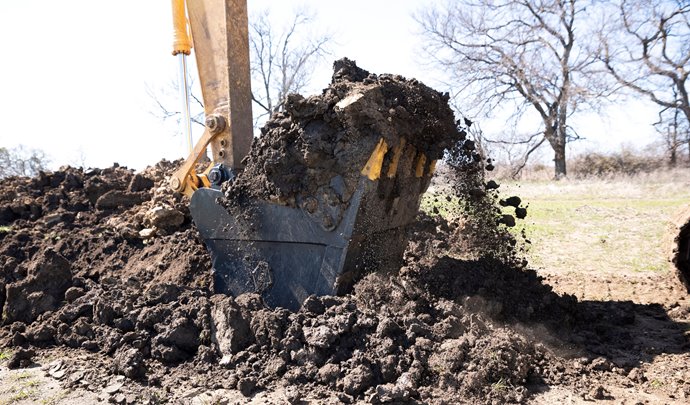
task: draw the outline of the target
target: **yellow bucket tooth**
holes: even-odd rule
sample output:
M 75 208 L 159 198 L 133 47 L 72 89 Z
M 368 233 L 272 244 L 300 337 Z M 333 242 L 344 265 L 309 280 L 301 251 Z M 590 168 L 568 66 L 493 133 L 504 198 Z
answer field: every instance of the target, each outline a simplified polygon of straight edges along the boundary
M 435 158 L 430 164 L 429 170 L 428 173 L 429 176 L 433 175 L 435 172 L 437 161 Z
M 387 173 L 387 178 L 393 178 L 396 174 L 398 167 L 399 162 L 406 143 L 406 140 L 403 138 L 401 138 L 397 146 L 393 150 L 393 156 L 389 167 Z
M 420 178 L 424 175 L 424 166 L 426 162 L 427 158 L 425 154 L 421 153 L 417 156 L 417 160 L 415 172 L 415 177 Z
M 384 157 L 388 150 L 388 146 L 384 139 L 381 137 L 378 143 L 361 172 L 361 174 L 373 181 L 380 178 Z

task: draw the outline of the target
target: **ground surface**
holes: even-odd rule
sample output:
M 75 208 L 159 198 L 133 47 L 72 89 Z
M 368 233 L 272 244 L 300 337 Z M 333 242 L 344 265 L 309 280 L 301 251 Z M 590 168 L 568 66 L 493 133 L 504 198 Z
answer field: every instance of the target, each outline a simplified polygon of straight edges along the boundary
M 363 262 L 361 276 L 347 295 L 308 297 L 295 311 L 267 306 L 262 295 L 277 285 L 272 280 L 278 270 L 261 261 L 254 262 L 249 247 L 240 250 L 246 273 L 256 289 L 233 297 L 214 293 L 209 256 L 192 221 L 187 198 L 171 192 L 167 181 L 179 163 L 162 161 L 140 173 L 116 166 L 86 171 L 67 167 L 32 178 L 8 178 L 0 182 L 0 403 L 326 403 L 539 403 L 601 401 L 624 403 L 688 403 L 690 398 L 689 337 L 690 302 L 665 262 L 663 230 L 672 212 L 690 197 L 689 173 L 646 181 L 533 183 L 511 188 L 483 178 L 486 164 L 452 118 L 446 96 L 402 77 L 369 74 L 345 60 L 335 64 L 334 82 L 320 97 L 291 98 L 285 113 L 277 114 L 266 124 L 264 137 L 255 140 L 246 169 L 226 192 L 227 212 L 239 212 L 247 232 L 257 222 L 252 205 L 269 199 L 314 215 L 302 218 L 313 226 L 332 229 L 352 195 L 347 176 L 357 179 L 365 161 L 369 174 L 386 173 L 376 189 L 367 187 L 371 204 L 387 197 L 392 204 L 377 209 L 396 214 L 417 212 L 415 193 L 426 186 L 432 163 L 418 152 L 437 158 L 445 147 L 452 146 L 447 165 L 439 168 L 425 209 L 400 236 L 407 240 L 402 265 L 389 272 Z M 381 145 L 383 153 L 368 157 L 368 146 Z M 405 133 L 406 143 L 395 137 Z
M 670 239 L 667 234 L 672 217 L 690 203 L 690 175 L 686 172 L 641 177 L 607 180 L 578 180 L 559 182 L 545 182 L 503 183 L 504 193 L 519 193 L 530 205 L 530 214 L 524 225 L 532 242 L 529 253 L 530 263 L 556 292 L 572 294 L 582 301 L 634 302 L 640 308 L 632 333 L 645 340 L 650 348 L 665 346 L 674 334 L 680 339 L 676 327 L 680 328 L 686 341 L 690 340 L 690 317 L 687 312 L 689 295 L 675 277 L 668 261 Z M 678 350 L 662 350 L 639 365 L 647 378 L 646 383 L 634 388 L 617 386 L 606 387 L 617 400 L 626 399 L 627 403 L 685 403 L 688 398 L 673 391 L 690 377 L 690 358 L 687 346 Z M 583 401 L 567 389 L 557 388 L 535 397 L 535 401 L 545 403 L 563 402 L 578 403 Z M 669 337 L 659 336 L 659 331 L 669 331 Z
M 443 228 L 435 228 L 441 237 L 418 234 L 403 275 L 393 280 L 368 279 L 354 296 L 336 303 L 340 316 L 320 318 L 307 311 L 299 311 L 317 329 L 344 314 L 390 318 L 400 325 L 431 325 L 432 356 L 426 359 L 430 381 L 422 402 L 443 403 L 466 402 L 591 403 L 687 403 L 690 393 L 690 364 L 689 345 L 690 305 L 686 294 L 665 264 L 662 236 L 666 221 L 690 193 L 687 181 L 675 177 L 667 182 L 648 183 L 630 180 L 612 183 L 597 181 L 502 185 L 503 195 L 519 194 L 529 206 L 529 217 L 516 227 L 525 226 L 532 243 L 528 254 L 544 282 L 521 270 L 444 256 Z M 203 358 L 200 345 L 195 355 L 183 354 L 181 360 L 171 361 L 156 351 L 169 346 L 155 335 L 150 344 L 155 353 L 145 360 L 147 377 L 143 380 L 129 369 L 117 369 L 122 351 L 92 350 L 88 339 L 76 340 L 83 348 L 74 348 L 74 334 L 56 335 L 54 343 L 35 343 L 35 354 L 26 366 L 11 370 L 6 366 L 21 347 L 8 342 L 0 354 L 0 403 L 193 403 L 280 403 L 310 400 L 315 403 L 366 402 L 386 400 L 371 390 L 365 395 L 343 395 L 342 386 L 295 380 L 269 378 L 257 389 L 247 390 L 233 370 L 253 363 L 238 359 L 232 367 L 218 367 L 219 357 Z M 95 265 L 72 263 L 73 271 L 87 279 L 75 282 L 88 292 L 108 295 L 120 289 L 126 301 L 129 287 L 106 277 L 123 271 L 136 292 L 137 279 L 189 285 L 208 283 L 208 277 L 194 277 L 189 269 L 202 269 L 207 263 L 190 261 L 198 244 L 184 222 L 177 225 L 178 233 L 166 236 L 163 222 L 158 222 L 160 236 L 136 243 L 140 237 L 91 256 Z M 90 229 L 75 216 L 70 234 L 63 222 L 44 229 L 46 215 L 33 224 L 41 242 L 68 256 L 72 248 L 89 236 L 99 246 L 103 232 L 138 233 L 153 225 L 134 213 L 156 211 L 154 204 L 173 210 L 176 198 L 153 186 L 150 199 L 131 209 L 95 210 L 111 227 Z M 452 332 L 442 331 L 448 319 L 458 319 L 465 336 L 473 336 L 475 347 L 454 361 Z M 110 187 L 132 189 L 132 174 L 117 169 L 90 175 L 87 185 L 110 179 Z M 451 375 L 463 375 L 462 368 L 494 371 L 474 390 L 465 380 L 452 380 Z M 148 299 L 174 300 L 165 305 L 176 307 L 193 298 L 194 290 L 156 299 L 156 288 L 146 287 Z M 16 247 L 17 231 L 24 223 L 15 221 L 4 231 L 3 248 L 6 255 Z M 95 316 L 91 322 L 97 344 L 108 344 L 97 336 L 118 331 Z M 388 333 L 378 327 L 368 335 L 374 346 L 356 346 L 376 353 Z M 508 353 L 527 355 L 522 361 L 490 364 Z M 404 342 L 393 339 L 413 351 L 430 344 L 429 339 Z M 646 250 L 627 248 L 621 252 L 604 245 L 610 241 L 625 246 L 646 246 Z M 170 169 L 163 163 L 145 174 L 154 179 Z M 621 254 L 631 263 L 643 263 L 638 267 L 620 266 L 616 256 Z M 376 295 L 381 283 L 387 286 L 388 302 Z M 389 304 L 391 310 L 409 300 L 416 306 L 402 305 L 394 313 L 380 312 Z M 258 367 L 270 367 L 271 359 L 254 359 Z M 67 303 L 57 314 L 63 317 L 76 305 Z M 165 250 L 176 239 L 185 241 L 179 249 Z M 136 257 L 126 263 L 113 263 L 113 257 Z M 625 206 L 632 215 L 619 215 L 616 206 Z M 448 396 L 434 389 L 450 383 Z M 182 265 L 165 257 L 170 255 L 185 258 Z M 583 207 L 590 212 L 605 212 L 609 215 L 582 215 Z M 437 309 L 430 313 L 423 302 L 432 302 Z M 51 321 L 45 313 L 34 325 Z M 513 378 L 523 373 L 533 376 L 524 380 Z M 344 332 L 343 336 L 360 336 L 360 332 Z M 69 329 L 88 328 L 79 322 Z M 394 390 L 379 389 L 390 397 Z M 552 260 L 551 252 L 558 252 L 558 260 Z M 456 371 L 446 374 L 444 366 Z M 29 331 L 26 338 L 37 339 Z M 252 324 L 251 333 L 259 337 Z

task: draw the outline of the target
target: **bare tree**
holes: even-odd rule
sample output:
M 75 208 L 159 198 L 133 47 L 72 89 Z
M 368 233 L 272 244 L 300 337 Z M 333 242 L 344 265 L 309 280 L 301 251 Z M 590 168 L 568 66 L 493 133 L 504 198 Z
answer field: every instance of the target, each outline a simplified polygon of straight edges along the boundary
M 260 125 L 262 121 L 273 113 L 281 110 L 285 98 L 288 94 L 302 91 L 309 85 L 311 76 L 318 61 L 328 53 L 328 46 L 332 39 L 330 34 L 309 32 L 307 29 L 314 19 L 314 15 L 304 10 L 296 11 L 286 28 L 280 28 L 267 9 L 255 15 L 250 15 L 249 31 L 250 56 L 252 79 L 252 98 L 258 109 L 254 109 L 255 126 Z M 178 97 L 179 91 L 177 80 L 165 88 L 157 89 L 146 88 L 152 104 L 150 113 L 164 121 L 174 119 L 179 122 L 182 115 L 178 107 L 172 108 L 168 105 L 180 106 L 180 102 L 172 102 Z M 191 91 L 191 121 L 204 127 L 204 111 L 202 99 Z
M 0 147 L 0 178 L 15 176 L 34 176 L 40 171 L 45 170 L 49 160 L 44 152 L 38 149 L 30 149 L 21 145 L 13 148 Z
M 433 63 L 444 69 L 449 75 L 454 97 L 461 100 L 463 111 L 491 116 L 502 106 L 511 105 L 515 107 L 512 117 L 515 125 L 535 114 L 540 122 L 539 135 L 530 134 L 519 141 L 527 145 L 523 161 L 544 142 L 548 142 L 554 152 L 555 174 L 557 178 L 566 175 L 566 143 L 580 137 L 569 124 L 570 116 L 586 107 L 595 107 L 610 90 L 593 75 L 597 61 L 597 49 L 586 34 L 592 2 L 573 0 L 462 0 L 420 13 L 416 17 L 427 43 L 426 50 Z
M 686 131 L 690 124 L 690 107 L 687 82 L 690 71 L 690 4 L 685 0 L 619 0 L 618 6 L 619 24 L 608 27 L 601 36 L 604 47 L 602 58 L 608 71 L 620 84 L 636 93 L 647 97 L 661 107 L 659 124 L 664 128 L 660 132 L 665 139 L 673 162 L 673 156 L 681 140 L 679 130 Z
M 491 156 L 503 157 L 503 161 L 507 162 L 511 178 L 516 179 L 521 175 L 522 171 L 527 165 L 531 156 L 544 144 L 546 139 L 543 135 L 542 131 L 530 133 L 508 131 L 499 138 L 495 139 L 485 137 L 484 142 L 492 146 L 492 149 L 498 152 Z
M 269 12 L 266 10 L 250 20 L 250 35 L 251 67 L 254 85 L 252 94 L 254 102 L 261 108 L 262 112 L 256 115 L 255 119 L 281 110 L 288 94 L 302 91 L 308 84 L 317 61 L 328 52 L 327 47 L 332 38 L 330 34 L 324 33 L 316 34 L 304 32 L 313 20 L 313 15 L 306 11 L 296 11 L 291 23 L 283 30 L 277 30 L 271 20 Z
M 658 113 L 659 120 L 653 124 L 656 130 L 660 135 L 663 141 L 668 158 L 669 166 L 676 167 L 679 159 L 682 159 L 681 154 L 684 148 L 688 153 L 686 160 L 690 163 L 690 130 L 689 123 L 682 114 L 680 109 L 676 108 L 664 108 Z
M 177 99 L 180 93 L 179 88 L 179 84 L 177 80 L 171 80 L 167 86 L 162 88 L 154 89 L 147 85 L 146 92 L 151 102 L 150 113 L 163 121 L 174 119 L 177 125 L 176 128 L 181 128 L 180 122 L 183 116 L 180 110 L 181 102 Z M 204 117 L 204 106 L 202 101 L 195 93 L 190 91 L 190 118 L 192 123 L 205 128 Z M 171 103 L 175 108 L 168 107 L 169 100 L 176 100 L 176 103 Z M 190 87 L 193 87 L 194 81 L 190 81 Z

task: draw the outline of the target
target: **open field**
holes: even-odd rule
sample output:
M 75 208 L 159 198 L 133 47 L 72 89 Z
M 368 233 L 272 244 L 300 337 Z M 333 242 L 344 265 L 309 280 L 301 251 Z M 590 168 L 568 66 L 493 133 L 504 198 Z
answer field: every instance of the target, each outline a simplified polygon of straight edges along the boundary
M 503 196 L 518 195 L 529 205 L 528 216 L 517 228 L 524 227 L 528 238 L 532 242 L 527 255 L 531 266 L 547 277 L 580 279 L 584 277 L 628 278 L 633 285 L 639 277 L 666 277 L 671 271 L 668 259 L 670 245 L 669 226 L 672 216 L 690 203 L 690 171 L 652 176 L 606 180 L 566 180 L 558 182 L 544 181 L 502 183 L 501 190 Z M 613 285 L 606 290 L 587 290 L 586 283 L 570 292 L 582 299 L 610 299 L 627 297 L 615 295 L 620 286 Z

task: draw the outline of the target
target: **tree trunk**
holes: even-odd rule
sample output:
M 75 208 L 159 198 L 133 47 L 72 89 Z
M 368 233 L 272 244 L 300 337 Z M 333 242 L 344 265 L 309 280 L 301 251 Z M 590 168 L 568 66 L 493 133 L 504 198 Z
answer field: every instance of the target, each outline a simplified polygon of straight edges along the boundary
M 680 144 L 678 140 L 678 132 L 677 130 L 678 126 L 676 120 L 672 129 L 670 127 L 667 131 L 667 141 L 669 148 L 669 163 L 670 167 L 675 168 L 677 164 L 677 150 Z
M 677 147 L 675 146 L 671 148 L 670 153 L 670 162 L 669 160 L 670 167 L 675 168 L 677 165 Z
M 565 128 L 565 124 L 548 125 L 548 121 L 544 134 L 544 135 L 554 152 L 554 178 L 558 180 L 566 176 L 566 153 L 565 149 L 566 145 Z
M 552 145 L 554 150 L 555 178 L 557 180 L 562 178 L 566 176 L 567 172 L 566 171 L 566 162 L 565 143 L 560 143 L 560 141 L 557 145 Z
M 566 176 L 566 171 L 565 136 L 557 131 L 556 126 L 550 125 L 548 121 L 546 121 L 546 128 L 544 131 L 544 136 L 549 143 L 554 153 L 554 166 L 555 170 L 554 177 L 557 180 Z

